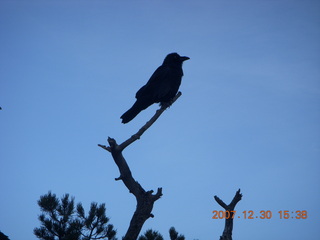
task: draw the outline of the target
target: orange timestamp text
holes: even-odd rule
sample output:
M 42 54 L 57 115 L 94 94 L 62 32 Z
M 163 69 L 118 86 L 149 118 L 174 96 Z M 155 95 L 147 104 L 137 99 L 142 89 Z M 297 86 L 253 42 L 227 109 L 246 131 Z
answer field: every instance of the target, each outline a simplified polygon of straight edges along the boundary
M 268 210 L 262 210 L 258 212 L 256 212 L 252 210 L 246 211 L 242 211 L 239 215 L 239 212 L 235 211 L 218 211 L 216 210 L 211 212 L 214 214 L 211 219 L 232 219 L 236 218 L 249 219 L 270 219 L 274 216 L 273 215 L 272 211 Z M 306 219 L 308 218 L 308 214 L 306 210 L 288 211 L 290 210 L 279 210 L 276 215 L 281 219 Z

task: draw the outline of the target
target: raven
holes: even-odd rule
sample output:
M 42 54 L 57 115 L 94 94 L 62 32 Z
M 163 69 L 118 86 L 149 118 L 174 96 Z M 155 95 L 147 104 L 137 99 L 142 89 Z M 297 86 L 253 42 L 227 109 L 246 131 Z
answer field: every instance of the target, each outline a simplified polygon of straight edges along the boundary
M 136 101 L 132 107 L 120 117 L 122 119 L 122 123 L 127 123 L 135 117 L 143 110 L 147 108 L 154 103 L 160 103 L 161 106 L 165 104 L 169 105 L 174 96 L 176 95 L 180 85 L 183 74 L 182 66 L 182 62 L 191 58 L 185 56 L 181 56 L 176 53 L 170 53 L 165 58 L 162 65 L 156 69 L 156 70 L 152 75 L 146 85 L 140 88 L 136 94 Z

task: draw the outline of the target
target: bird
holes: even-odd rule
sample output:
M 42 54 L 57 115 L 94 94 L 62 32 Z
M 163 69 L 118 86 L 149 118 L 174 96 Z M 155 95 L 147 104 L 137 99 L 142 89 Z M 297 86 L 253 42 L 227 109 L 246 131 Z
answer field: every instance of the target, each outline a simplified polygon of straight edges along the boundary
M 180 86 L 183 73 L 182 66 L 183 62 L 191 58 L 185 56 L 181 56 L 177 53 L 174 52 L 167 55 L 164 60 L 161 66 L 158 67 L 152 75 L 146 84 L 137 91 L 135 96 L 136 100 L 132 107 L 121 116 L 122 122 L 124 124 L 129 122 L 133 119 L 143 110 L 155 103 L 160 103 L 160 106 L 170 106 L 170 103 L 174 97 L 177 93 Z

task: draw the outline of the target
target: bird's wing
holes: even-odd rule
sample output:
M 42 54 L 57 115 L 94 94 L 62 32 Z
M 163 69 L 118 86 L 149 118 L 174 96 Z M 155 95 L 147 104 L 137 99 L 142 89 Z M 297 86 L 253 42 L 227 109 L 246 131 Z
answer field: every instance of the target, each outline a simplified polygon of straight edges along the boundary
M 156 69 L 156 70 L 152 75 L 147 83 L 147 84 L 140 88 L 138 92 L 136 94 L 136 98 L 150 97 L 155 98 L 155 100 L 162 97 L 166 94 L 170 87 L 166 81 L 167 78 L 170 73 L 170 68 L 165 66 L 161 66 Z

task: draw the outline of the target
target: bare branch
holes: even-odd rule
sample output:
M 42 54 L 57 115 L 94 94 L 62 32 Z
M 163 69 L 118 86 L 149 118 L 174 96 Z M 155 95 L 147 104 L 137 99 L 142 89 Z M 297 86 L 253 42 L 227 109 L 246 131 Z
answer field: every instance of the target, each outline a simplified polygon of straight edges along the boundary
M 129 191 L 131 193 L 135 196 L 137 203 L 136 209 L 131 220 L 129 227 L 125 236 L 122 240 L 136 240 L 145 221 L 149 218 L 155 216 L 151 213 L 153 208 L 154 202 L 159 199 L 162 195 L 162 188 L 158 188 L 156 194 L 153 194 L 153 190 L 145 191 L 143 187 L 133 178 L 131 171 L 125 159 L 122 154 L 123 150 L 132 143 L 141 137 L 146 130 L 160 117 L 160 115 L 182 95 L 180 91 L 172 100 L 169 104 L 165 104 L 160 107 L 153 116 L 144 126 L 140 128 L 138 132 L 122 143 L 123 144 L 118 145 L 115 139 L 109 137 L 108 140 L 109 146 L 98 144 L 98 146 L 111 153 L 112 156 L 115 162 L 118 167 L 120 173 L 119 177 L 115 178 L 116 182 L 121 179 Z
M 111 152 L 111 151 L 110 147 L 108 147 L 104 145 L 98 144 L 98 146 L 110 152 Z
M 236 205 L 242 198 L 242 194 L 240 192 L 240 188 L 236 193 L 233 199 L 229 205 L 226 205 L 219 197 L 215 196 L 214 197 L 217 203 L 227 211 L 232 211 L 234 210 Z M 231 216 L 227 219 L 226 217 L 225 223 L 225 227 L 223 233 L 223 234 L 220 238 L 220 240 L 232 240 L 233 221 L 233 216 L 229 215 Z
M 115 139 L 109 138 L 108 139 L 112 156 L 115 162 L 119 169 L 120 173 L 120 177 L 119 177 L 114 180 L 122 180 L 125 185 L 131 193 L 135 196 L 137 203 L 136 210 L 131 220 L 129 228 L 123 240 L 135 240 L 138 236 L 144 223 L 148 218 L 153 217 L 152 211 L 154 203 L 157 200 L 162 196 L 162 188 L 158 188 L 157 193 L 153 195 L 153 191 L 145 191 L 144 189 L 133 177 L 129 167 L 125 159 L 122 154 L 122 148 L 117 144 Z
M 229 205 L 230 209 L 234 210 L 234 209 L 236 205 L 242 198 L 242 193 L 241 195 L 240 190 L 239 188 L 235 195 L 232 201 Z
M 152 126 L 153 124 L 160 116 L 169 106 L 167 105 L 162 105 L 156 112 L 152 118 L 143 126 L 139 129 L 137 133 L 133 134 L 130 138 L 126 140 L 118 146 L 121 150 L 122 151 L 128 146 L 132 143 L 140 138 L 146 130 Z M 183 94 L 179 91 L 176 95 L 172 100 L 170 104 L 171 105 Z M 107 151 L 111 152 L 111 148 L 104 145 L 99 144 L 97 145 Z
M 152 126 L 155 121 L 159 118 L 161 114 L 165 111 L 168 106 L 162 105 L 156 112 L 152 118 L 142 127 L 141 127 L 137 133 L 133 135 L 128 139 L 121 144 L 120 145 L 121 148 L 124 149 L 132 143 L 140 138 L 147 129 Z M 171 105 L 183 94 L 180 92 L 178 92 L 174 98 L 172 100 L 170 104 Z
M 228 207 L 219 197 L 215 196 L 214 197 L 214 198 L 216 201 L 222 208 L 227 209 Z

